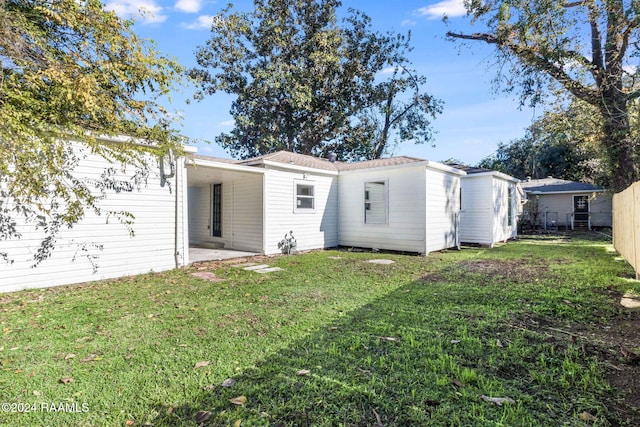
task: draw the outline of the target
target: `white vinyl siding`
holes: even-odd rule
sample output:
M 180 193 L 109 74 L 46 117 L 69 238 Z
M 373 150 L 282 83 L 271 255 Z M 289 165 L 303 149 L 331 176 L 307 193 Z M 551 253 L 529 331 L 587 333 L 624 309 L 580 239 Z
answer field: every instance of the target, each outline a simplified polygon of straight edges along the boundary
M 268 195 L 268 199 L 265 204 L 266 227 L 265 252 L 270 254 L 279 253 L 278 244 L 283 238 L 285 234 L 292 231 L 297 241 L 297 250 L 306 250 L 338 246 L 338 215 L 337 176 L 321 174 L 320 170 L 317 174 L 309 172 L 305 173 L 273 168 L 269 168 L 265 176 L 265 184 Z M 298 209 L 296 206 L 299 195 L 297 191 L 300 186 L 309 190 L 312 186 L 313 204 L 313 209 Z M 304 197 L 311 197 L 307 193 Z
M 425 253 L 425 192 L 424 167 L 401 167 L 403 168 L 379 170 L 374 169 L 354 171 L 339 175 L 340 245 L 358 247 L 408 251 Z M 388 207 L 386 223 L 376 224 L 365 223 L 365 185 L 372 182 L 385 183 Z M 370 198 L 378 197 L 369 192 Z
M 99 216 L 89 209 L 85 217 L 71 229 L 63 229 L 58 236 L 52 256 L 33 269 L 33 256 L 44 235 L 32 225 L 18 223 L 22 238 L 0 241 L 0 252 L 8 252 L 10 258 L 15 261 L 11 264 L 0 262 L 0 291 L 9 291 L 27 288 L 46 287 L 112 278 L 154 271 L 167 270 L 176 267 L 176 253 L 180 264 L 184 259 L 184 223 L 181 192 L 185 177 L 182 159 L 177 159 L 176 177 L 170 179 L 171 192 L 169 186 L 161 187 L 157 162 L 152 159 L 149 178 L 146 183 L 130 192 L 107 190 L 105 199 L 97 201 L 104 214 Z M 73 173 L 76 177 L 88 180 L 98 180 L 106 168 L 114 167 L 117 179 L 129 180 L 134 172 L 130 167 L 123 174 L 119 165 L 113 165 L 97 155 L 86 154 Z M 135 234 L 131 237 L 126 227 L 114 217 L 108 217 L 108 211 L 127 211 L 135 217 L 132 227 Z M 93 255 L 96 268 L 96 272 L 90 260 Z M 84 151 L 77 146 L 78 152 Z
M 461 178 L 462 206 L 460 217 L 460 241 L 466 243 L 475 243 L 487 245 L 493 245 L 493 234 L 494 208 L 492 176 L 480 176 L 468 175 Z
M 458 175 L 450 174 L 438 170 L 426 169 L 426 195 L 427 199 L 426 208 L 426 222 L 427 226 L 426 239 L 426 253 L 456 246 L 458 243 L 457 235 L 460 198 L 460 179 Z
M 471 174 L 461 178 L 462 204 L 460 219 L 460 240 L 464 243 L 474 243 L 491 246 L 498 242 L 512 238 L 517 235 L 516 216 L 518 199 L 515 181 L 506 179 L 489 173 L 490 174 Z

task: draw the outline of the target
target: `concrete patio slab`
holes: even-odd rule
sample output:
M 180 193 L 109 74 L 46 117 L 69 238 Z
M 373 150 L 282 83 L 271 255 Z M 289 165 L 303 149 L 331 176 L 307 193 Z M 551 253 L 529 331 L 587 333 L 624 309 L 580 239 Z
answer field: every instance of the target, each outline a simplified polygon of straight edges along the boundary
M 210 248 L 194 247 L 189 247 L 189 262 L 191 263 L 207 261 L 216 261 L 255 256 L 260 254 L 253 252 L 241 251 L 229 249 L 218 248 L 214 249 Z

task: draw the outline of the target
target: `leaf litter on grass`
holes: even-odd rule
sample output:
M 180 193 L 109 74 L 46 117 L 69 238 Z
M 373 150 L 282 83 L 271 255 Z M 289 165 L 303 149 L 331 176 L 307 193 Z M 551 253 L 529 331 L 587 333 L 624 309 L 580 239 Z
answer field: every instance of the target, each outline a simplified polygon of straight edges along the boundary
M 297 264 L 270 259 L 269 263 L 286 262 L 286 271 L 278 279 L 237 274 L 223 285 L 188 277 L 188 272 L 170 272 L 100 285 L 66 293 L 60 288 L 39 302 L 12 307 L 4 313 L 26 319 L 34 311 L 46 311 L 39 323 L 49 330 L 24 329 L 18 320 L 9 319 L 2 327 L 22 334 L 7 334 L 6 348 L 27 348 L 47 333 L 51 356 L 43 346 L 42 357 L 53 362 L 62 374 L 48 381 L 65 376 L 70 362 L 62 360 L 75 338 L 92 335 L 98 323 L 112 334 L 95 337 L 96 342 L 77 343 L 85 348 L 73 353 L 101 355 L 102 362 L 76 365 L 84 371 L 72 373 L 75 378 L 108 373 L 108 384 L 121 384 L 118 399 L 98 376 L 86 391 L 110 404 L 96 407 L 80 421 L 61 416 L 45 421 L 54 426 L 81 424 L 123 425 L 126 419 L 160 426 L 193 423 L 198 410 L 211 413 L 206 425 L 289 425 L 330 424 L 371 425 L 494 425 L 501 420 L 504 425 L 574 425 L 589 413 L 602 425 L 640 425 L 632 406 L 611 396 L 597 361 L 608 360 L 620 380 L 638 378 L 636 365 L 627 364 L 619 345 L 611 355 L 597 339 L 587 340 L 589 327 L 609 337 L 612 345 L 634 321 L 633 316 L 604 306 L 611 296 L 597 293 L 592 302 L 586 294 L 598 280 L 617 289 L 616 279 L 602 270 L 618 271 L 611 261 L 603 260 L 599 247 L 581 247 L 578 239 L 559 250 L 550 244 L 540 250 L 535 241 L 505 245 L 493 250 L 468 250 L 432 254 L 428 258 L 388 256 L 397 262 L 383 269 L 360 262 L 366 254 L 340 254 L 344 262 L 328 264 L 324 253 L 295 256 Z M 35 390 L 48 398 L 58 396 L 39 373 L 32 379 L 21 377 L 9 390 Z M 569 252 L 588 260 L 589 274 L 565 261 Z M 480 395 L 514 399 L 515 405 L 480 404 Z M 96 307 L 96 301 L 80 299 L 84 293 L 95 296 L 99 304 L 108 304 L 112 311 L 81 311 L 80 306 Z M 204 372 L 187 368 L 204 359 L 217 361 Z M 232 389 L 219 386 L 208 388 L 202 384 L 219 384 L 232 375 L 237 382 Z M 20 355 L 6 367 L 29 368 L 29 361 Z M 527 282 L 525 258 L 531 261 L 537 281 Z M 291 367 L 308 367 L 314 375 L 295 376 Z M 67 320 L 48 310 L 71 309 Z M 230 275 L 224 265 L 214 272 L 222 278 Z M 120 357 L 135 343 L 134 358 Z M 161 313 L 151 320 L 132 313 Z M 162 298 L 162 309 L 153 308 L 152 300 Z M 243 396 L 248 399 L 240 406 L 230 400 Z M 124 415 L 111 414 L 107 408 L 118 408 Z M 640 346 L 627 345 L 629 352 L 639 352 Z M 60 344 L 49 332 L 59 333 Z M 573 332 L 568 335 L 548 328 Z M 559 268 L 549 266 L 561 259 Z M 437 280 L 414 280 L 422 276 Z M 380 337 L 398 337 L 395 342 Z

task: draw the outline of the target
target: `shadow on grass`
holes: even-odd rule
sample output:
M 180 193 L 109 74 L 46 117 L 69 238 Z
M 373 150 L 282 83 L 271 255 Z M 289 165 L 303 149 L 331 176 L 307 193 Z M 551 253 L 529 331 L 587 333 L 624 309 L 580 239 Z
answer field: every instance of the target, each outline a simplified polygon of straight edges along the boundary
M 234 377 L 235 383 L 230 389 L 215 384 L 202 391 L 195 401 L 179 407 L 159 406 L 151 409 L 158 415 L 151 421 L 154 426 L 173 426 L 198 425 L 196 417 L 206 425 L 224 426 L 229 425 L 313 426 L 334 425 L 358 426 L 467 425 L 584 425 L 579 417 L 586 413 L 600 420 L 602 425 L 609 425 L 607 409 L 603 402 L 610 391 L 596 365 L 583 357 L 577 346 L 547 341 L 543 335 L 507 325 L 510 313 L 517 310 L 518 295 L 511 284 L 498 281 L 490 285 L 476 286 L 472 283 L 457 284 L 444 282 L 415 281 L 343 317 Z M 498 404 L 485 400 L 480 396 L 513 399 L 513 403 Z M 231 400 L 243 396 L 247 402 L 237 406 Z

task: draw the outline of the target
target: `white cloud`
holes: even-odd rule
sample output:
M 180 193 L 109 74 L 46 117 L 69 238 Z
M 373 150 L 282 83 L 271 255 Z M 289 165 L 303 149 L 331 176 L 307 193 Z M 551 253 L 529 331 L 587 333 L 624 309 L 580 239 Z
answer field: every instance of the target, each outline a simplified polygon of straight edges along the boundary
M 219 123 L 220 126 L 227 127 L 233 127 L 235 125 L 235 121 L 232 119 L 230 120 L 224 121 Z
M 465 16 L 467 12 L 463 0 L 444 0 L 437 3 L 417 9 L 417 14 L 423 16 L 427 16 L 432 19 L 438 19 L 444 16 L 450 17 L 456 17 Z
M 194 21 L 190 23 L 181 23 L 181 27 L 192 30 L 205 29 L 210 29 L 214 18 L 214 16 L 210 15 L 201 15 Z
M 120 17 L 126 19 L 132 18 L 139 19 L 145 24 L 158 23 L 164 22 L 167 18 L 167 16 L 162 14 L 162 8 L 157 4 L 155 0 L 113 0 L 107 2 L 105 5 L 105 10 L 113 11 Z
M 195 13 L 199 12 L 202 6 L 202 0 L 178 0 L 175 4 L 175 9 L 187 13 Z
M 403 20 L 400 25 L 403 26 L 415 26 L 417 24 L 416 21 L 407 19 L 408 20 Z
M 397 67 L 388 67 L 380 71 L 380 74 L 393 74 L 397 69 Z

